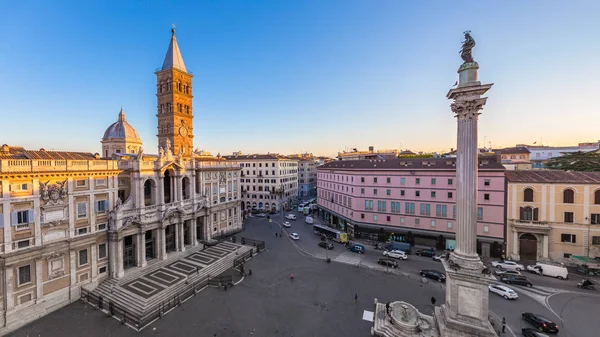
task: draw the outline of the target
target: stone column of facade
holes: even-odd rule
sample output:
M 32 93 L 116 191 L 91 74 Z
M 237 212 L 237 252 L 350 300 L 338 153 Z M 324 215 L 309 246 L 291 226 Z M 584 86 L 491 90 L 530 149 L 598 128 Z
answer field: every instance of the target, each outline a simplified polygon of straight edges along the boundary
M 12 227 L 10 215 L 10 201 L 8 200 L 3 202 L 3 219 L 4 229 L 3 227 L 4 239 L 3 243 L 4 245 L 4 252 L 7 253 L 12 251 L 12 242 L 11 244 L 12 236 L 12 232 L 11 234 Z M 2 184 L 2 188 L 7 190 L 10 184 Z M 7 191 L 3 191 L 3 193 L 10 193 Z M 5 195 L 10 195 L 8 194 L 2 194 Z
M 5 295 L 6 301 L 6 310 L 8 311 L 14 308 L 14 286 L 15 280 L 14 273 L 14 267 L 12 266 L 8 266 L 5 269 L 6 284 L 5 282 L 6 293 Z
M 75 225 L 75 221 L 77 214 L 76 215 L 77 210 L 76 207 L 68 207 L 70 208 L 69 213 L 70 211 L 69 218 L 69 223 L 68 238 L 74 238 Z M 69 192 L 67 197 L 68 199 L 68 205 L 75 205 L 74 203 L 73 188 L 74 188 L 73 183 L 73 178 L 68 178 L 67 187 L 68 185 L 68 190 Z
M 136 254 L 136 265 L 139 267 L 144 267 L 147 265 L 146 254 L 146 249 L 145 232 L 144 232 L 137 234 L 137 249 L 138 247 Z
M 180 246 L 181 244 L 179 238 L 180 240 L 179 230 L 180 232 L 179 223 L 177 223 L 170 226 L 173 226 L 175 230 L 174 236 L 175 242 L 175 251 L 179 251 L 180 250 Z
M 177 193 L 177 201 L 182 201 L 184 200 L 183 195 L 182 182 L 183 176 L 180 174 L 178 174 L 176 179 Z
M 34 246 L 42 246 L 41 233 L 41 218 L 40 205 L 39 192 L 39 188 L 34 188 L 34 208 L 35 212 L 34 219 Z M 33 179 L 33 186 L 39 186 L 39 179 Z
M 190 220 L 190 234 L 189 234 L 191 238 L 192 246 L 196 246 L 198 245 L 197 234 L 197 220 L 198 219 L 194 218 Z
M 94 243 L 91 247 L 91 277 L 93 281 L 97 275 L 98 271 L 97 266 L 97 259 L 98 261 L 97 254 L 97 245 Z
M 183 252 L 183 251 L 187 250 L 185 249 L 184 232 L 185 228 L 184 223 L 185 225 L 185 220 L 183 220 L 176 225 L 179 229 L 177 233 L 178 236 L 179 234 L 179 248 L 178 250 Z
M 520 255 L 519 254 L 518 250 L 519 238 L 518 232 L 514 229 L 513 230 L 513 248 L 512 253 L 511 255 L 516 256 Z
M 117 240 L 117 254 L 116 258 L 117 266 L 117 278 L 122 278 L 124 275 L 124 263 L 123 259 L 124 249 L 124 243 L 122 239 Z
M 158 177 L 158 184 L 157 188 L 158 192 L 157 205 L 159 205 L 161 210 L 163 209 L 164 203 L 164 178 L 162 175 Z
M 159 241 L 159 245 L 158 249 L 159 253 L 159 258 L 163 260 L 166 260 L 168 256 L 166 250 L 166 237 L 165 228 L 159 228 L 158 231 Z
M 482 272 L 483 264 L 477 254 L 477 190 L 478 168 L 477 125 L 479 113 L 488 99 L 482 96 L 493 84 L 482 85 L 478 80 L 478 64 L 472 60 L 466 61 L 458 69 L 459 77 L 458 87 L 449 91 L 447 98 L 454 100 L 450 107 L 457 118 L 457 148 L 456 171 L 457 184 L 456 191 L 457 198 L 456 211 L 456 248 L 448 261 L 443 261 L 447 276 L 446 285 L 446 304 L 435 308 L 436 323 L 441 337 L 462 337 L 473 336 L 486 337 L 497 336 L 488 319 L 488 285 L 490 281 Z
M 76 285 L 77 283 L 76 266 L 77 265 L 76 250 L 72 249 L 69 252 L 69 256 L 70 278 L 70 300 L 71 302 L 75 300 L 77 298 L 74 298 L 73 293 L 73 289 Z
M 36 302 L 39 303 L 42 301 L 43 295 L 43 271 L 42 262 L 43 262 L 41 258 L 39 258 L 35 260 L 35 264 L 36 286 Z

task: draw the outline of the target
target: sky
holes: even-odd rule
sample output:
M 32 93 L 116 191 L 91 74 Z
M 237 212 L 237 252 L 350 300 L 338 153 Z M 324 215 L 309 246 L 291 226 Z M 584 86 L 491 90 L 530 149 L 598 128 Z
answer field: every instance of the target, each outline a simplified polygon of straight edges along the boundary
M 600 45 L 600 1 L 510 1 L 287 0 L 107 1 L 19 1 L 4 2 L 0 31 L 0 142 L 32 149 L 101 152 L 100 141 L 106 128 L 116 120 L 121 106 L 142 139 L 146 153 L 156 153 L 156 69 L 161 66 L 169 43 L 171 24 L 176 24 L 178 42 L 187 68 L 193 75 L 195 148 L 225 155 L 237 150 L 246 153 L 309 153 L 332 156 L 348 148 L 409 149 L 416 151 L 446 151 L 456 147 L 456 123 L 445 96 L 458 77 L 456 72 L 462 61 L 458 53 L 465 29 L 470 31 L 477 44 L 472 53 L 480 66 L 479 77 L 482 83 L 494 83 L 479 122 L 479 143 L 496 148 L 521 143 L 552 145 L 568 145 L 599 140 Z

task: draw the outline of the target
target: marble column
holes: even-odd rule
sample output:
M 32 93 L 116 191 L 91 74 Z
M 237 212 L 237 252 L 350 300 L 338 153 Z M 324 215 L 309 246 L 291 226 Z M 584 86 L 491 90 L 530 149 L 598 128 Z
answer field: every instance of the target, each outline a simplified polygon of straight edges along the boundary
M 182 252 L 186 250 L 185 246 L 184 237 L 184 232 L 185 228 L 184 225 L 185 221 L 181 221 L 176 225 L 179 229 L 177 232 L 178 237 L 179 235 L 179 247 L 178 251 L 182 251 Z
M 180 241 L 180 236 L 179 232 L 180 230 L 179 223 L 175 223 L 177 224 L 171 225 L 175 230 L 174 237 L 175 235 L 175 251 L 179 251 L 180 249 L 181 242 Z
M 96 243 L 95 243 L 91 245 L 91 271 L 91 276 L 92 282 L 96 277 L 98 272 L 97 263 L 98 258 L 97 257 L 97 247 L 98 247 Z
M 117 255 L 116 259 L 117 265 L 117 278 L 122 278 L 124 275 L 124 263 L 123 259 L 124 251 L 124 241 L 121 239 L 117 241 Z
M 69 257 L 70 277 L 70 287 L 73 288 L 76 284 L 77 283 L 76 272 L 77 261 L 76 256 L 76 251 L 73 249 L 69 251 Z
M 5 275 L 6 281 L 5 285 L 6 291 L 5 297 L 6 299 L 6 311 L 10 310 L 14 308 L 14 295 L 15 279 L 14 274 L 15 274 L 13 266 L 6 266 L 5 271 Z
M 36 286 L 36 303 L 40 303 L 43 299 L 44 294 L 43 293 L 43 271 L 42 262 L 43 262 L 41 258 L 39 258 L 35 260 L 35 264 Z
M 513 230 L 513 247 L 512 254 L 510 255 L 516 256 L 514 257 L 519 256 L 519 236 L 517 231 L 515 230 Z
M 163 260 L 167 260 L 166 243 L 166 239 L 165 228 L 158 228 L 157 231 L 157 242 L 158 258 Z
M 542 256 L 544 259 L 548 259 L 549 257 L 549 237 L 548 235 L 544 235 L 542 236 L 543 240 L 543 252 Z
M 161 206 L 161 208 L 164 204 L 164 178 L 163 176 L 159 176 L 158 180 L 157 193 L 158 193 L 157 204 Z
M 191 239 L 192 246 L 196 246 L 198 245 L 197 234 L 197 220 L 198 219 L 194 218 L 190 220 L 190 233 L 189 235 Z
M 146 249 L 145 232 L 144 232 L 137 234 L 137 248 L 138 248 L 136 252 L 136 265 L 139 267 L 144 267 L 147 265 L 146 254 Z

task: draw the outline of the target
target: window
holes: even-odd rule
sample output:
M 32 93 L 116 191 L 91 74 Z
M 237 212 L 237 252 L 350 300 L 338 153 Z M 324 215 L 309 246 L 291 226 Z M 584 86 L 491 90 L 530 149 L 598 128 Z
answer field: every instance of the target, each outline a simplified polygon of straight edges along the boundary
M 17 248 L 20 249 L 24 248 L 29 247 L 30 243 L 29 240 L 22 240 L 17 242 Z
M 453 226 L 451 222 L 449 222 L 448 221 L 447 226 L 448 229 L 452 229 L 452 225 Z
M 365 214 L 363 213 L 362 212 L 360 218 L 363 219 L 365 219 Z
M 489 225 L 484 225 L 483 227 L 483 231 L 486 233 L 489 232 Z
M 365 182 L 365 178 L 363 177 L 361 177 L 361 183 L 364 183 Z
M 452 178 L 448 178 L 448 185 L 453 185 L 453 179 Z
M 213 222 L 216 222 L 217 220 L 217 215 L 215 212 L 213 215 Z
M 101 214 L 106 213 L 108 204 L 108 201 L 106 200 L 97 200 L 96 203 L 95 210 L 97 214 L 99 213 Z
M 83 249 L 85 250 L 80 250 L 78 254 L 79 254 L 79 266 L 87 265 L 88 263 L 88 253 L 87 249 Z
M 490 180 L 489 179 L 485 179 L 484 182 L 484 186 L 490 186 Z
M 377 177 L 374 177 L 373 180 L 374 183 L 377 183 Z
M 477 210 L 477 220 L 483 220 L 483 209 L 482 207 L 478 207 Z
M 83 179 L 81 180 L 76 180 L 75 185 L 77 187 L 86 187 L 87 185 L 87 180 Z M 117 153 L 119 153 L 118 150 Z
M 376 221 L 377 221 L 377 215 L 373 215 L 373 220 Z
M 563 203 L 567 203 L 572 204 L 574 203 L 574 191 L 571 189 L 565 189 L 563 192 Z
M 431 220 L 430 223 L 431 227 L 436 227 L 436 221 L 435 220 Z
M 447 197 L 451 199 L 453 196 L 453 192 L 447 192 Z
M 103 274 L 107 272 L 107 267 L 105 266 L 101 267 L 98 270 L 98 274 Z
M 593 236 L 592 239 L 592 245 L 600 245 L 600 236 Z
M 96 181 L 96 185 L 99 186 L 106 186 L 107 184 L 107 179 L 97 179 Z
M 414 203 L 405 202 L 405 213 L 408 214 L 414 214 L 415 211 L 415 207 Z
M 387 216 L 386 219 L 387 222 L 390 222 L 391 221 L 391 217 L 389 216 Z
M 87 203 L 83 202 L 84 203 L 77 203 L 77 219 L 80 219 L 87 218 Z
M 372 210 L 373 208 L 373 201 L 371 200 L 365 200 L 365 210 Z
M 573 223 L 574 221 L 574 213 L 572 212 L 564 212 L 564 222 L 567 223 Z
M 386 179 L 386 180 L 388 184 L 391 183 L 391 178 L 389 177 L 387 178 Z
M 31 265 L 25 265 L 27 266 L 22 266 L 18 268 L 18 281 L 19 279 L 18 286 L 20 286 L 31 282 Z
M 34 212 L 31 208 L 31 210 L 27 210 L 14 212 L 11 213 L 11 224 L 14 225 L 20 225 L 32 223 L 34 222 Z
M 377 195 L 377 189 L 373 189 L 373 194 L 376 195 Z
M 419 225 L 420 223 L 420 219 L 416 218 L 418 219 L 415 219 L 415 225 Z
M 431 198 L 435 198 L 436 196 L 436 192 L 434 191 L 432 191 L 430 192 Z
M 400 218 L 400 223 L 405 223 L 405 218 L 403 217 Z
M 386 190 L 386 195 L 390 196 L 391 194 L 391 190 L 389 189 Z
M 87 233 L 88 232 L 88 228 L 86 227 L 82 228 L 77 229 L 77 235 L 82 235 Z
M 361 192 L 359 193 L 364 194 L 365 193 L 365 189 L 363 188 L 361 188 Z
M 521 207 L 520 210 L 520 220 L 527 221 L 537 221 L 538 219 L 538 210 L 536 207 L 535 209 L 531 207 Z
M 98 260 L 103 259 L 107 257 L 107 247 L 106 243 L 104 243 L 99 245 L 98 246 Z
M 454 205 L 453 208 L 453 218 L 456 218 L 456 205 Z
M 489 193 L 485 193 L 484 196 L 484 200 L 489 201 L 490 199 L 490 195 Z
M 381 212 L 386 212 L 386 206 L 387 202 L 385 201 L 379 201 L 377 202 L 378 206 L 378 211 Z
M 594 204 L 600 204 L 600 190 L 598 190 L 594 192 Z
M 533 189 L 529 188 L 526 188 L 523 193 L 524 197 L 524 201 L 527 202 L 533 202 L 534 200 L 533 193 Z
M 28 189 L 28 184 L 26 183 L 20 183 L 16 184 L 13 184 L 11 187 L 11 191 L 17 192 L 22 191 L 27 191 Z
M 416 178 L 415 182 L 416 182 L 417 185 L 420 184 L 420 178 Z
M 401 185 L 404 185 L 405 183 L 405 178 L 401 178 L 400 181 Z
M 415 191 L 415 195 L 416 197 L 420 197 L 420 191 Z
M 576 243 L 576 235 L 570 234 L 561 234 L 561 242 L 566 243 Z
M 431 185 L 435 185 L 436 183 L 436 178 L 431 178 Z
M 600 224 L 600 214 L 591 214 L 591 224 Z

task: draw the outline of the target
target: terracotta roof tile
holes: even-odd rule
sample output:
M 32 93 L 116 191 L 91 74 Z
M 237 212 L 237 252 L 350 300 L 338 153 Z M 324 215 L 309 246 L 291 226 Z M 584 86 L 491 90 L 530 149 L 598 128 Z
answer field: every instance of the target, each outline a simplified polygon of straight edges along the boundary
M 554 183 L 558 184 L 562 183 L 585 184 L 600 184 L 600 172 L 579 172 L 555 170 L 524 170 L 518 171 L 506 171 L 505 173 L 508 181 L 515 183 L 519 182 L 532 183 Z
M 378 169 L 385 170 L 428 170 L 456 170 L 454 165 L 456 158 L 397 158 L 392 159 L 362 160 L 333 161 L 317 167 L 318 170 L 333 169 L 358 170 Z M 505 171 L 504 167 L 499 163 L 490 158 L 480 158 L 480 162 L 484 164 L 478 167 L 483 170 Z
M 46 160 L 96 160 L 95 154 L 84 152 L 56 151 L 47 151 L 43 149 L 39 150 L 26 150 L 22 147 L 14 146 L 8 146 L 8 151 L 4 151 L 0 148 L 0 159 L 23 159 Z

